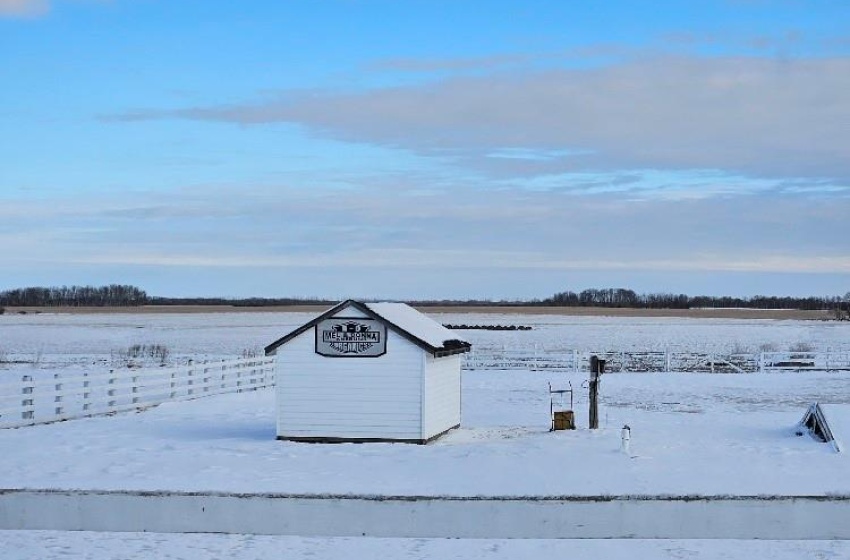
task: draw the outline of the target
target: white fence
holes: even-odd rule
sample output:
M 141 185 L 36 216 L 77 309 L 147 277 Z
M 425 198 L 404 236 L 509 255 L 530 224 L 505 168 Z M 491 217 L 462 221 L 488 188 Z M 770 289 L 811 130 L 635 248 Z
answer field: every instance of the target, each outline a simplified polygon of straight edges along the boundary
M 496 350 L 474 351 L 464 355 L 463 368 L 469 370 L 481 369 L 584 372 L 589 371 L 590 356 L 595 355 L 606 361 L 606 372 L 687 372 L 710 373 L 754 373 L 816 371 L 850 371 L 850 352 L 771 352 L 726 354 L 722 353 L 665 351 L 581 352 L 575 350 L 563 351 L 548 351 L 535 348 L 527 350 Z
M 192 399 L 226 393 L 239 392 L 273 386 L 275 382 L 274 358 L 247 358 L 215 362 L 201 362 L 179 367 L 136 369 L 117 369 L 102 373 L 66 374 L 34 372 L 11 382 L 0 383 L 0 428 L 11 428 L 103 414 L 139 409 L 171 401 Z

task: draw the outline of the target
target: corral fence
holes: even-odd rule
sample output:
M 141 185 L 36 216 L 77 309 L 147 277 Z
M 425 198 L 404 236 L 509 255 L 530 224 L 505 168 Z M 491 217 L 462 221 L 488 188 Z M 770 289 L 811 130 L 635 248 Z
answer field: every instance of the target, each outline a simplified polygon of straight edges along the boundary
M 474 350 L 464 355 L 463 369 L 470 370 L 484 369 L 568 372 L 589 372 L 590 356 L 594 355 L 606 361 L 606 372 L 683 372 L 706 373 L 756 373 L 822 371 L 850 371 L 850 352 L 799 352 L 721 353 L 673 351 L 601 351 L 597 352 L 570 350 L 564 351 L 552 351 L 536 348 L 525 350 L 496 349 Z
M 247 391 L 273 386 L 275 382 L 274 358 L 266 357 L 191 363 L 186 366 L 138 369 L 124 368 L 101 373 L 76 373 L 70 374 L 34 372 L 0 384 L 0 428 L 11 428 L 125 411 L 142 409 L 167 402 L 193 399 L 221 394 Z

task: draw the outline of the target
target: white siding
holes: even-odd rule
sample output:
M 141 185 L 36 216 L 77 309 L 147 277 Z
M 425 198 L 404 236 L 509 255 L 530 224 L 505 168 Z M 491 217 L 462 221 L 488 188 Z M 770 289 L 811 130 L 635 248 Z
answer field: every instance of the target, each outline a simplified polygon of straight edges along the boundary
M 461 381 L 460 377 L 461 365 L 461 358 L 459 354 L 435 359 L 431 354 L 425 354 L 425 371 L 423 419 L 423 439 L 428 439 L 460 424 L 461 418 Z
M 422 440 L 421 406 L 422 350 L 394 332 L 388 332 L 387 353 L 379 358 L 328 358 L 315 353 L 315 329 L 310 329 L 277 349 L 277 434 L 284 438 L 403 439 Z M 354 309 L 340 311 L 339 316 L 353 316 Z

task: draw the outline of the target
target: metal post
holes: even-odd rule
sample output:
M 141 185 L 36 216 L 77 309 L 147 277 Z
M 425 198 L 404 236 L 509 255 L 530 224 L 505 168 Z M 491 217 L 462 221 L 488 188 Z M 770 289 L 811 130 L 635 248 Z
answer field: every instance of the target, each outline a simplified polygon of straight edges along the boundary
M 589 404 L 589 429 L 598 429 L 598 390 L 599 380 L 604 368 L 604 360 L 599 360 L 597 356 L 593 355 L 590 358 Z

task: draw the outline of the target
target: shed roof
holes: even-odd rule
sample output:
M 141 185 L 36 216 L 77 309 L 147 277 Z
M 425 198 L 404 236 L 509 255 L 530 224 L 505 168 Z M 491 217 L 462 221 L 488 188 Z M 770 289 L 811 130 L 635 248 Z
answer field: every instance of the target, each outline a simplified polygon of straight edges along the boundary
M 816 402 L 809 407 L 800 424 L 806 427 L 814 436 L 826 442 L 831 442 L 836 451 L 847 451 L 850 439 L 850 405 L 842 404 L 828 404 Z
M 468 352 L 471 347 L 470 343 L 450 330 L 406 304 L 391 302 L 363 303 L 352 300 L 347 300 L 338 304 L 307 323 L 269 345 L 265 349 L 266 355 L 274 354 L 277 348 L 310 329 L 323 320 L 332 317 L 347 307 L 353 307 L 368 316 L 386 324 L 388 328 L 436 357 L 444 356 Z

